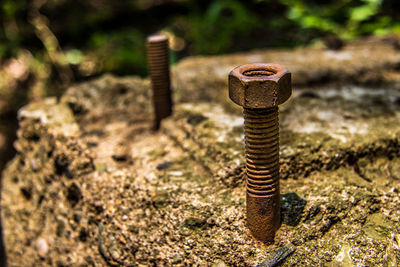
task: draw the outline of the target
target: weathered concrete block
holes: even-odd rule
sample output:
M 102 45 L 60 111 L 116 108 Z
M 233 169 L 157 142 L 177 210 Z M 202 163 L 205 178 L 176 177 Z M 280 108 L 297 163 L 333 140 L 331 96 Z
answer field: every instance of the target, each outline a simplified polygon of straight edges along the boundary
M 164 122 L 162 132 L 153 134 L 149 82 L 138 78 L 117 78 L 107 76 L 70 88 L 60 101 L 53 98 L 26 106 L 19 112 L 20 126 L 16 146 L 18 153 L 4 172 L 1 210 L 10 266 L 52 265 L 94 266 L 111 265 L 133 266 L 142 265 L 217 265 L 238 266 L 275 263 L 286 253 L 297 250 L 283 262 L 283 266 L 345 265 L 398 265 L 400 261 L 400 209 L 400 190 L 399 129 L 400 91 L 394 85 L 377 88 L 367 88 L 354 86 L 299 90 L 281 110 L 281 158 L 282 226 L 276 237 L 275 244 L 267 247 L 254 240 L 246 228 L 245 213 L 245 193 L 243 171 L 243 121 L 240 109 L 227 102 L 217 104 L 219 95 L 212 96 L 216 91 L 222 92 L 224 86 L 210 87 L 205 93 L 214 103 L 185 103 L 176 105 L 175 115 Z M 185 95 L 177 96 L 178 102 L 185 102 L 192 89 L 179 88 Z

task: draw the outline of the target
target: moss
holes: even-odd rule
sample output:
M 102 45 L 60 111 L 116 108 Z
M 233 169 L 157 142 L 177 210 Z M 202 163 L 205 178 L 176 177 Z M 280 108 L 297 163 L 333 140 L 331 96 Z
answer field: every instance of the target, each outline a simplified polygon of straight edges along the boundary
M 367 217 L 366 221 L 363 227 L 363 230 L 364 234 L 373 239 L 383 241 L 388 239 L 393 231 L 393 225 L 387 220 L 383 214 L 378 213 L 374 213 Z
M 156 206 L 161 208 L 167 206 L 169 201 L 170 195 L 169 191 L 165 190 L 157 190 L 156 193 L 155 199 L 154 203 Z
M 96 171 L 103 172 L 107 171 L 107 164 L 103 162 L 97 162 L 96 161 L 95 166 Z
M 164 151 L 162 148 L 158 148 L 151 150 L 146 153 L 154 159 L 161 157 L 163 155 Z
M 205 227 L 207 223 L 206 224 L 206 219 L 202 218 L 191 217 L 187 218 L 186 218 L 182 224 L 181 227 L 185 227 L 189 229 L 194 230 L 199 228 L 203 228 Z

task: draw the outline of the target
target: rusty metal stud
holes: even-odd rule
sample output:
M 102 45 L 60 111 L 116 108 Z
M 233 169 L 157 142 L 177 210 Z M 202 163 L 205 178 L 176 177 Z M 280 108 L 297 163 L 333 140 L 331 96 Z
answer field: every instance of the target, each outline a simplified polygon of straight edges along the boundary
M 247 189 L 246 200 L 247 224 L 253 236 L 259 240 L 268 243 L 272 243 L 276 232 L 280 226 L 280 202 L 279 179 L 279 116 L 278 105 L 286 101 L 291 95 L 291 74 L 285 67 L 278 64 L 266 63 L 255 63 L 240 66 L 232 70 L 229 76 L 229 95 L 232 101 L 244 108 L 244 120 L 245 136 Z
M 148 37 L 147 42 L 148 59 L 151 81 L 153 92 L 153 103 L 155 114 L 154 128 L 155 130 L 159 129 L 162 120 L 172 114 L 172 104 L 173 106 L 171 95 L 169 60 L 169 54 L 168 37 L 161 34 L 156 34 Z

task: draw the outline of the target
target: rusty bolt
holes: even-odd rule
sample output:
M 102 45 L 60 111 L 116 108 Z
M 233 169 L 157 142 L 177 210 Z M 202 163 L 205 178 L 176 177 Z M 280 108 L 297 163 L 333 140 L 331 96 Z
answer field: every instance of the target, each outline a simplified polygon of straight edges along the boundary
M 169 59 L 169 54 L 168 37 L 161 34 L 157 34 L 147 37 L 147 43 L 148 59 L 151 81 L 153 92 L 153 103 L 155 114 L 154 128 L 155 130 L 159 129 L 162 120 L 172 114 L 172 104 L 170 80 Z
M 276 232 L 280 226 L 280 202 L 279 179 L 279 116 L 278 105 L 284 103 L 291 95 L 291 74 L 287 68 L 278 64 L 266 63 L 255 63 L 240 66 L 232 70 L 229 76 L 229 95 L 232 101 L 244 108 L 244 120 L 246 153 L 247 201 L 246 208 L 247 224 L 253 236 L 259 240 L 268 243 L 272 243 Z

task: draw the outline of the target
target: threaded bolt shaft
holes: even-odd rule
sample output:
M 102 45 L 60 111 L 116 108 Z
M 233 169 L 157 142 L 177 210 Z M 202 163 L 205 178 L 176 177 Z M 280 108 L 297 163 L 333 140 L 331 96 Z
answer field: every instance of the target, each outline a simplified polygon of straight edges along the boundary
M 246 153 L 247 201 L 247 224 L 252 233 L 256 238 L 265 242 L 273 242 L 275 233 L 280 225 L 280 203 L 279 180 L 279 114 L 278 107 L 256 109 L 244 108 L 245 139 Z
M 169 60 L 169 54 L 168 37 L 160 34 L 148 36 L 147 43 L 148 59 L 151 81 L 153 92 L 153 102 L 155 114 L 154 127 L 155 130 L 159 129 L 162 120 L 172 114 L 172 104 L 173 106 L 171 95 Z
M 246 159 L 246 181 L 247 185 L 246 196 L 246 202 L 247 224 L 253 236 L 262 242 L 269 243 L 274 242 L 275 232 L 280 228 L 280 201 L 279 178 L 279 111 L 278 106 L 288 100 L 292 93 L 291 82 L 291 74 L 286 67 L 275 63 L 252 63 L 239 66 L 232 70 L 229 75 L 229 97 L 235 103 L 243 107 L 245 135 Z

